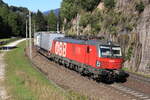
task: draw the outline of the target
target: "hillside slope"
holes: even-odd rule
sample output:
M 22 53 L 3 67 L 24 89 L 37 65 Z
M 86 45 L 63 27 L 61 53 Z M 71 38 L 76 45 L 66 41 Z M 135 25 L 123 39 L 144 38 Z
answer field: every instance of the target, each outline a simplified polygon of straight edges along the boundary
M 71 8 L 74 13 L 76 14 L 73 14 L 70 20 L 66 15 L 66 17 L 62 14 L 70 10 L 66 10 L 65 7 L 67 8 L 64 3 L 66 2 L 62 3 L 61 12 L 62 17 L 65 17 L 61 20 L 63 20 L 63 30 L 68 34 L 76 34 L 77 20 L 77 15 L 80 15 L 79 26 L 80 26 L 79 30 L 82 35 L 92 34 L 102 36 L 104 36 L 106 40 L 111 40 L 115 42 L 117 42 L 121 45 L 123 53 L 125 59 L 125 63 L 124 66 L 128 68 L 130 70 L 134 72 L 141 72 L 145 74 L 150 74 L 150 22 L 150 1 L 148 0 L 100 0 L 98 5 L 97 6 L 96 4 L 97 8 L 93 10 L 87 11 L 79 7 L 81 9 L 77 9 L 76 13 L 76 8 Z M 76 1 L 74 5 L 74 3 L 69 3 L 73 6 L 76 6 Z M 82 1 L 77 3 L 82 4 Z M 78 1 L 80 0 L 75 0 Z

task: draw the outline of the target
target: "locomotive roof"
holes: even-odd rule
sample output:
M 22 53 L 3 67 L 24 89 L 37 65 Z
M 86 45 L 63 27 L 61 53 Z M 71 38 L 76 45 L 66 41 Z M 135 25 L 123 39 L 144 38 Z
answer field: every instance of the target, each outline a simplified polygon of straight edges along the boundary
M 76 39 L 65 37 L 60 37 L 62 38 L 58 38 L 54 39 L 54 40 L 62 42 L 72 43 L 79 44 L 83 44 L 96 45 L 106 45 L 104 46 L 110 45 L 115 46 L 119 46 L 119 45 L 105 40 L 96 40 L 98 39 L 84 40 Z M 109 45 L 109 43 L 110 43 L 110 44 Z

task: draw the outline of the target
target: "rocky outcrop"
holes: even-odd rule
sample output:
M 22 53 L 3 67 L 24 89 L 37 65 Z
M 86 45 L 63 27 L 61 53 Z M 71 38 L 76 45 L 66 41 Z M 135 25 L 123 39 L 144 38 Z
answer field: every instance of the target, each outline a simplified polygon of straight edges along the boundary
M 135 36 L 131 36 L 134 34 L 129 34 L 130 38 L 130 41 L 131 43 L 133 43 L 132 41 L 134 40 L 134 45 L 133 46 L 132 56 L 130 60 L 126 61 L 124 65 L 125 65 L 125 67 L 129 68 L 133 71 L 138 72 L 142 72 L 144 74 L 150 74 L 150 5 L 146 5 L 144 10 L 142 14 L 140 14 L 136 24 L 137 24 L 137 25 L 134 30 Z M 135 37 L 135 39 L 131 39 L 134 37 Z M 147 2 L 149 1 L 144 1 Z
M 104 8 L 104 3 L 102 2 L 101 1 L 97 7 L 98 9 L 103 10 Z
M 145 9 L 141 16 L 141 17 L 137 25 L 137 29 L 136 30 L 139 35 L 139 40 L 142 45 L 141 50 L 142 48 L 142 53 L 141 62 L 139 67 L 139 71 L 150 72 L 149 69 L 150 71 L 150 5 L 147 5 Z
M 132 19 L 135 18 L 136 16 L 136 22 L 134 22 L 136 25 L 132 31 L 127 34 L 124 34 L 121 38 L 119 42 L 120 43 L 121 43 L 125 56 L 130 56 L 128 60 L 124 63 L 124 66 L 128 68 L 134 72 L 141 72 L 145 74 L 150 74 L 150 0 L 117 0 L 117 4 L 116 8 L 117 10 L 122 12 L 128 15 L 130 15 L 134 14 L 134 15 Z M 137 4 L 142 1 L 144 3 L 145 7 L 144 11 L 140 14 L 135 10 L 136 4 Z M 119 37 L 118 40 L 120 37 L 119 35 Z M 130 20 L 132 21 L 134 20 Z M 131 53 L 131 57 L 130 55 Z

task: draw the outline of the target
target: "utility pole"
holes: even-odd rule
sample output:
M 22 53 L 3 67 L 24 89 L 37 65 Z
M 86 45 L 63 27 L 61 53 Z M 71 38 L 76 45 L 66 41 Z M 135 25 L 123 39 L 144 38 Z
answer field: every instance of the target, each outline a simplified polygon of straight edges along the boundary
M 76 25 L 77 31 L 77 36 L 81 35 L 79 33 L 79 26 L 80 16 L 81 15 L 77 14 L 77 27 Z
M 29 10 L 29 39 L 30 37 L 29 43 L 29 47 L 30 59 L 32 59 L 32 37 L 31 24 L 31 12 Z
M 28 46 L 28 21 L 26 19 L 26 49 Z
M 63 23 L 64 23 L 62 31 L 65 35 L 66 34 L 65 30 L 65 26 L 67 22 L 67 19 L 65 18 Z
M 34 22 L 34 34 L 36 31 L 36 27 Z
M 49 31 L 49 25 L 47 25 L 47 31 Z
M 57 22 L 57 33 L 61 33 L 59 31 L 59 22 Z

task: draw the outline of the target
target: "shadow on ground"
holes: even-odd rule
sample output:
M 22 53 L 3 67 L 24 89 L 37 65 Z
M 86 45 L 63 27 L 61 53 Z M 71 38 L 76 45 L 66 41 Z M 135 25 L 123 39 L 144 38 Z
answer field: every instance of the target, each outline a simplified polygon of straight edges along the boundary
M 17 48 L 16 46 L 2 46 L 4 47 L 0 47 L 0 50 L 11 50 Z

